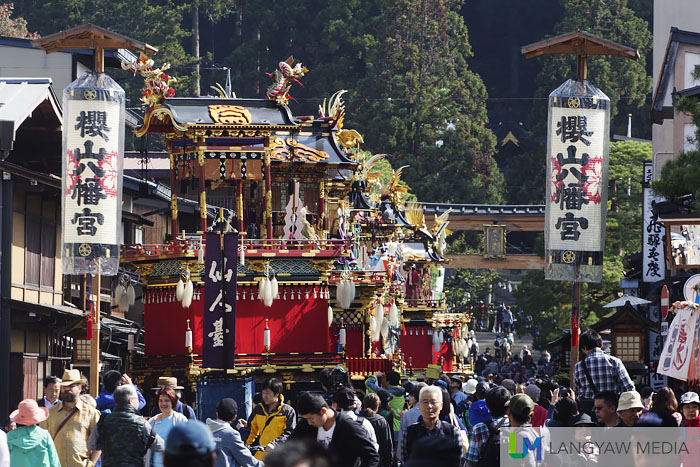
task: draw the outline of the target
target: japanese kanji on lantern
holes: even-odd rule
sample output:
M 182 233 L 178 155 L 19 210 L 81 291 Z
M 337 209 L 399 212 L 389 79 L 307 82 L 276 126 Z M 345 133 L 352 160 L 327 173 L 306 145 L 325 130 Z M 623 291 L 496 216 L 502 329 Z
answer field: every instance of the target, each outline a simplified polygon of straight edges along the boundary
M 122 172 L 124 139 L 125 94 L 122 88 L 108 76 L 103 73 L 86 72 L 65 89 L 63 95 L 64 122 L 63 137 L 63 169 L 62 186 L 63 220 L 62 224 L 63 244 L 63 274 L 97 273 L 98 265 L 102 275 L 116 275 L 119 268 L 121 217 Z
M 547 185 L 545 239 L 545 278 L 552 280 L 560 280 L 590 282 L 601 282 L 602 274 L 607 197 L 608 164 L 609 142 L 608 138 L 610 103 L 609 98 L 587 80 L 574 80 L 570 79 L 549 95 L 547 171 L 550 180 Z

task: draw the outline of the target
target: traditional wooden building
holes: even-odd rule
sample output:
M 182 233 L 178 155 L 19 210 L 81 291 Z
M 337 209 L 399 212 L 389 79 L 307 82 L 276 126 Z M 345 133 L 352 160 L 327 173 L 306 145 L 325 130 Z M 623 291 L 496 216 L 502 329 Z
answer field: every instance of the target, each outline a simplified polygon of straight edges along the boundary
M 663 341 L 649 342 L 648 337 L 648 331 L 653 331 L 658 334 L 660 330 L 660 324 L 650 320 L 627 302 L 624 306 L 616 308 L 590 327 L 601 334 L 604 342 L 603 350 L 607 353 L 620 359 L 624 364 L 630 375 L 636 383 L 649 385 L 649 377 L 650 367 L 649 350 L 651 346 L 663 346 Z M 568 372 L 570 367 L 569 359 L 570 355 L 570 333 L 564 333 L 561 337 L 548 344 L 552 351 L 552 358 L 555 363 L 555 368 L 560 371 Z

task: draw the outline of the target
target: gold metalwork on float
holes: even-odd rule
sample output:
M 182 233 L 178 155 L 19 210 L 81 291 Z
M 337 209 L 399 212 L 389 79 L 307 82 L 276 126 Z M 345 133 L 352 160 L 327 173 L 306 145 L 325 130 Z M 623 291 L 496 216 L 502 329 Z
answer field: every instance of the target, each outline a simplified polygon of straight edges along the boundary
M 574 252 L 570 250 L 569 250 L 562 252 L 562 261 L 567 264 L 572 264 L 575 260 L 576 256 Z
M 79 245 L 78 250 L 79 255 L 84 257 L 89 256 L 92 251 L 92 249 L 90 245 L 86 243 L 82 243 L 84 244 Z
M 280 138 L 272 138 L 273 148 L 271 152 L 271 158 L 280 161 L 285 161 L 292 160 L 292 153 L 294 160 L 302 161 L 315 162 L 329 159 L 329 154 L 324 151 L 312 148 L 298 142 L 294 139 L 290 137 L 283 140 Z
M 579 108 L 580 106 L 580 99 L 577 97 L 569 97 L 567 103 L 569 108 Z
M 228 124 L 246 124 L 252 122 L 252 117 L 249 111 L 244 107 L 236 105 L 209 105 L 208 109 L 211 117 L 215 123 Z

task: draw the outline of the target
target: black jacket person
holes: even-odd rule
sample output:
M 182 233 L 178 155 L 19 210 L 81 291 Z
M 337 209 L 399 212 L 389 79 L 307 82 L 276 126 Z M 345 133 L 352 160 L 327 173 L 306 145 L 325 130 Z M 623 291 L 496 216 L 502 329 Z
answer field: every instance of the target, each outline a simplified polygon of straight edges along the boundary
M 308 439 L 315 440 L 326 446 L 335 459 L 335 465 L 341 467 L 377 467 L 379 463 L 379 455 L 359 422 L 342 415 L 330 408 L 320 394 L 314 393 L 302 393 L 299 398 L 297 408 L 302 420 L 300 420 L 289 439 Z
M 88 441 L 88 448 L 93 451 L 102 449 L 102 466 L 107 467 L 116 466 L 123 467 L 144 465 L 144 456 L 149 448 L 155 452 L 162 452 L 164 448 L 163 440 L 153 431 L 142 416 L 137 411 L 139 400 L 133 385 L 124 385 L 119 387 L 113 392 L 115 405 L 112 413 L 104 414 L 93 431 Z

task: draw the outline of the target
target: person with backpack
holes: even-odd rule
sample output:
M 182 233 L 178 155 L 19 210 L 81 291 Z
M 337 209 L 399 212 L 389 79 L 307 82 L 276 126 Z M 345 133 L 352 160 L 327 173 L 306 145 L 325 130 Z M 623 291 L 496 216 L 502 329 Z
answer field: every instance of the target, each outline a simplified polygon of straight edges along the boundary
M 474 425 L 469 441 L 469 447 L 466 456 L 467 465 L 477 467 L 495 466 L 500 465 L 500 438 L 499 431 L 501 427 L 508 427 L 509 423 L 505 416 L 511 395 L 507 389 L 501 386 L 490 389 L 487 393 L 485 399 L 486 406 L 491 414 L 491 419 Z

